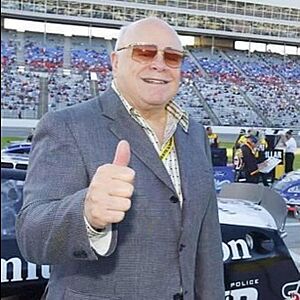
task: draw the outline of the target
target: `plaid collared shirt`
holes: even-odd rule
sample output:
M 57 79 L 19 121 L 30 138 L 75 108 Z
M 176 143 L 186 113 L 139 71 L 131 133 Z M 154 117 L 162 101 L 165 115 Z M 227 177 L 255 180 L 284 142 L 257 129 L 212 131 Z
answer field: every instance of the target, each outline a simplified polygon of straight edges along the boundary
M 121 101 L 130 115 L 143 129 L 149 138 L 160 157 L 169 175 L 174 186 L 180 201 L 180 205 L 182 206 L 183 196 L 182 198 L 181 184 L 181 180 L 180 176 L 178 160 L 176 150 L 176 146 L 174 142 L 174 134 L 176 130 L 178 124 L 182 127 L 185 132 L 188 132 L 189 122 L 188 116 L 187 112 L 181 110 L 179 106 L 173 101 L 169 102 L 166 107 L 167 113 L 167 122 L 164 134 L 163 142 L 161 145 L 155 133 L 145 120 L 136 109 L 127 102 L 125 98 L 121 95 L 116 86 L 114 82 L 112 82 L 112 86 L 113 90 L 117 93 Z

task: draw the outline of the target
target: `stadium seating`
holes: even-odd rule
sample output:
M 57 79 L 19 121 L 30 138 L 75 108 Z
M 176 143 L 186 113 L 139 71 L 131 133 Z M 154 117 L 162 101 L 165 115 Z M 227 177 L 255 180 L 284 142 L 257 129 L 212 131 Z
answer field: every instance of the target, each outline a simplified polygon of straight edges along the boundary
M 182 65 L 182 80 L 176 100 L 180 106 L 188 111 L 197 121 L 207 125 L 271 127 L 299 127 L 300 89 L 300 60 L 298 56 L 283 56 L 271 53 L 250 53 L 242 51 L 214 49 L 190 47 Z M 1 102 L 3 117 L 37 118 L 37 113 L 40 93 L 44 92 L 41 88 L 39 79 L 42 73 L 48 77 L 49 110 L 55 110 L 82 102 L 106 90 L 112 78 L 112 71 L 109 55 L 114 46 L 114 41 L 106 41 L 102 39 L 82 37 L 65 37 L 51 34 L 47 35 L 32 33 L 17 34 L 13 31 L 3 30 L 1 44 L 1 69 L 3 77 L 1 84 L 2 97 Z M 92 72 L 96 77 L 91 78 Z

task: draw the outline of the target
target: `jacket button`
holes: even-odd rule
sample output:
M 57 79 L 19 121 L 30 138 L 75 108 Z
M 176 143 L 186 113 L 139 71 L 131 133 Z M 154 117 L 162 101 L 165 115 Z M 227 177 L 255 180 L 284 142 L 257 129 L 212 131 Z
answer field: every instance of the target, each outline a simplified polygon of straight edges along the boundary
M 173 296 L 173 300 L 183 300 L 183 296 L 182 293 L 178 293 L 174 295 Z
M 181 244 L 180 244 L 179 248 L 179 252 L 181 252 L 186 246 L 187 245 Z
M 79 258 L 87 258 L 87 253 L 83 250 L 77 250 L 79 251 L 74 251 L 73 254 L 74 257 Z
M 173 196 L 170 197 L 170 201 L 173 203 L 175 203 L 179 202 L 179 201 L 178 197 L 177 197 L 173 195 Z

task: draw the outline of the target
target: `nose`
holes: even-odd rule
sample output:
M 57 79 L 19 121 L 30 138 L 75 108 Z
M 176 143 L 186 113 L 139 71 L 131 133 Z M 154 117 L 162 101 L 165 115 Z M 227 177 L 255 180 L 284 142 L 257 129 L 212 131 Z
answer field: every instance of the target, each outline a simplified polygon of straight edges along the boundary
M 158 51 L 156 56 L 153 59 L 151 63 L 151 68 L 152 68 L 158 71 L 162 71 L 166 69 L 167 66 L 166 65 L 164 59 L 164 55 L 163 51 Z

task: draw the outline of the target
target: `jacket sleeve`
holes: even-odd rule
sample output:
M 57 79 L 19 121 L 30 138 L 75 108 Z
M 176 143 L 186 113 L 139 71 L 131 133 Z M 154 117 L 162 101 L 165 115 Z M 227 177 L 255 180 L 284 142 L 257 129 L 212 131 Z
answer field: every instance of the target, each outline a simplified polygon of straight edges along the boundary
M 21 252 L 26 260 L 39 264 L 53 264 L 62 263 L 76 259 L 94 260 L 98 258 L 90 246 L 83 215 L 83 205 L 89 181 L 87 173 L 79 147 L 64 119 L 66 113 L 59 112 L 46 114 L 39 123 L 34 136 L 27 175 L 24 187 L 24 203 L 17 217 L 16 228 L 17 241 Z
M 212 167 L 212 159 L 210 143 L 208 138 L 203 127 L 202 128 L 202 135 L 204 138 L 204 147 L 207 159 L 208 159 L 210 168 L 212 169 L 213 165 Z
M 224 271 L 222 247 L 222 242 L 220 226 L 218 215 L 217 199 L 215 190 L 214 189 L 209 192 L 210 194 L 205 214 L 202 222 L 198 240 L 198 244 L 196 261 L 195 280 L 195 288 L 196 300 L 219 299 L 224 299 L 225 295 L 224 280 Z M 210 146 L 206 137 L 205 144 L 206 153 L 212 169 Z M 213 181 L 213 174 L 211 174 L 211 180 Z M 214 186 L 213 182 L 212 186 Z
M 198 241 L 198 245 L 196 262 L 195 291 L 197 300 L 216 299 L 224 299 L 225 292 L 224 285 L 224 272 L 221 236 L 220 226 L 218 218 L 218 212 L 216 199 L 214 191 L 212 192 L 201 227 Z

